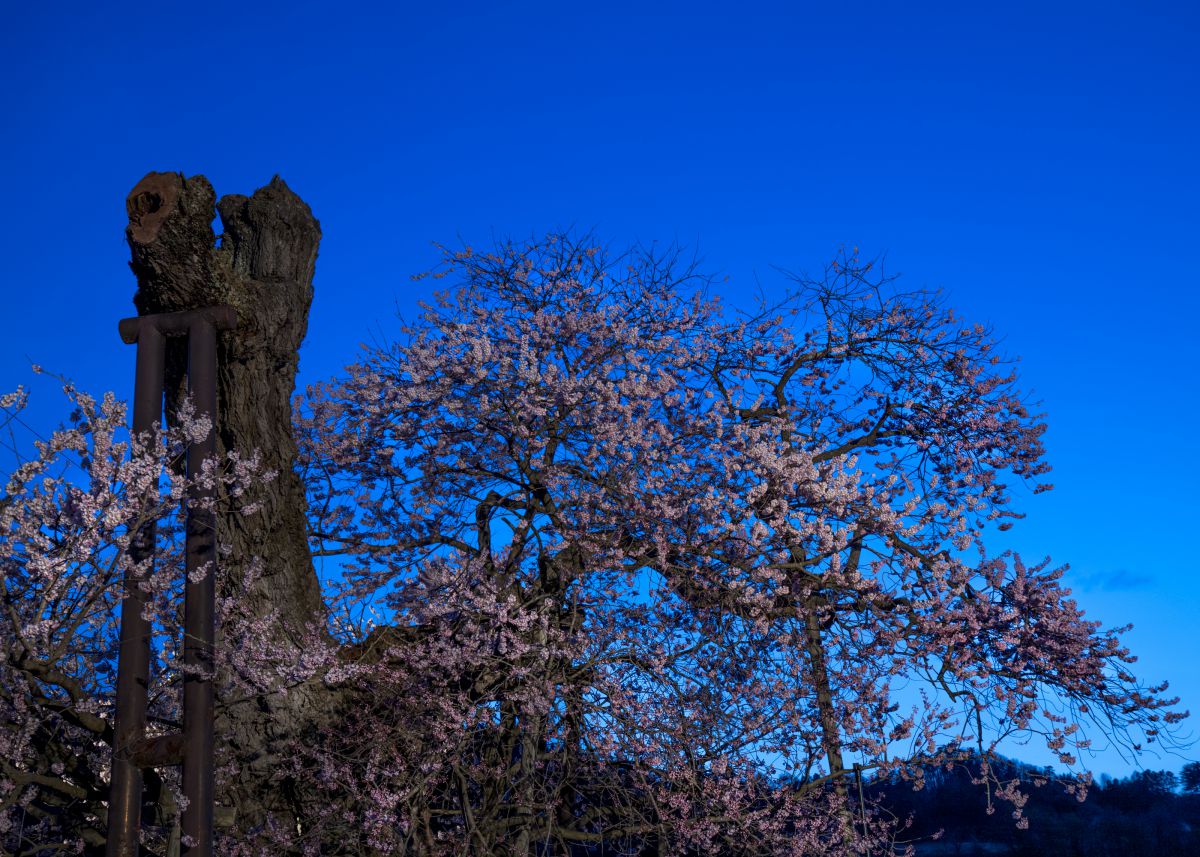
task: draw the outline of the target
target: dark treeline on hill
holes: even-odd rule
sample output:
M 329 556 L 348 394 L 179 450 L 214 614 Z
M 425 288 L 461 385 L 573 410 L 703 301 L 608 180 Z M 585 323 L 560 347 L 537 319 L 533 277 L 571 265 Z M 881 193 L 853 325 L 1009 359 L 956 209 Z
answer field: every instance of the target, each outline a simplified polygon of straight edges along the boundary
M 897 840 L 914 842 L 917 855 L 1014 855 L 1020 857 L 1138 857 L 1142 855 L 1200 855 L 1200 763 L 1188 763 L 1179 776 L 1171 771 L 1142 770 L 1120 780 L 1101 775 L 1083 802 L 1050 781 L 1051 769 L 1033 767 L 1014 760 L 1001 758 L 991 763 L 992 774 L 1002 781 L 1020 777 L 1030 795 L 1022 813 L 1029 823 L 1026 829 L 1018 829 L 1010 803 L 995 800 L 989 815 L 987 791 L 980 783 L 980 764 L 975 760 L 949 767 L 932 767 L 925 771 L 923 788 L 914 791 L 911 781 L 872 783 L 868 790 L 896 815 L 901 825 L 911 817 L 912 825 L 897 835 Z

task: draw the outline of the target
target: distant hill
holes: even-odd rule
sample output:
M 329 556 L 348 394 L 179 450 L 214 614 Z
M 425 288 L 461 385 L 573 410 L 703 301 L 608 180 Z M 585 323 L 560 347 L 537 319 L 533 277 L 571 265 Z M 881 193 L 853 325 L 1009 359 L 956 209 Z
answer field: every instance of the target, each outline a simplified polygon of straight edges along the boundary
M 911 782 L 896 780 L 872 782 L 868 788 L 902 823 L 911 818 L 913 823 L 897 837 L 913 844 L 918 857 L 1005 855 L 1027 857 L 1200 857 L 1200 791 L 1191 764 L 1182 778 L 1169 771 L 1141 771 L 1121 780 L 1104 777 L 1090 788 L 1084 803 L 1052 781 L 1054 772 L 1002 757 L 992 762 L 993 772 L 1002 780 L 1020 777 L 1029 796 L 1022 812 L 1029 826 L 1020 830 L 1013 816 L 1013 804 L 992 798 L 993 811 L 989 815 L 987 790 L 977 783 L 982 772 L 978 758 L 949 767 L 929 767 L 924 772 L 924 787 L 915 791 Z M 1182 791 L 1183 783 L 1193 790 Z

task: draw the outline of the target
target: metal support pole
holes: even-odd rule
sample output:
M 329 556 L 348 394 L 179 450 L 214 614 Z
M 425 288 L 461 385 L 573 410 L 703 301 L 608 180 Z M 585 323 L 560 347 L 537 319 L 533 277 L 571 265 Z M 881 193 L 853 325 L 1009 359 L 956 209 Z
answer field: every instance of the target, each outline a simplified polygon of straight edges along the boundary
M 183 696 L 184 736 L 183 793 L 188 802 L 182 816 L 182 832 L 186 838 L 184 852 L 189 857 L 212 857 L 214 800 L 213 775 L 213 733 L 214 703 L 212 679 L 215 626 L 216 519 L 213 509 L 203 507 L 215 498 L 215 485 L 202 480 L 202 465 L 216 453 L 216 328 L 205 319 L 198 319 L 189 330 L 188 385 L 198 418 L 208 417 L 214 426 L 204 441 L 189 446 L 187 461 L 188 477 L 193 486 L 187 510 L 184 651 L 185 670 Z
M 106 856 L 111 857 L 138 857 L 144 767 L 183 764 L 183 792 L 188 802 L 182 818 L 182 833 L 188 838 L 183 853 L 191 857 L 212 857 L 214 802 L 213 763 L 214 694 L 212 680 L 215 633 L 216 516 L 208 506 L 215 495 L 215 484 L 201 485 L 203 462 L 216 453 L 217 331 L 234 329 L 237 317 L 231 307 L 220 306 L 191 311 L 123 319 L 118 326 L 124 342 L 138 345 L 133 426 L 135 433 L 148 432 L 161 417 L 164 389 L 165 335 L 187 335 L 189 351 L 188 382 L 197 417 L 208 416 L 213 426 L 205 440 L 188 448 L 187 474 L 194 486 L 189 498 L 186 531 L 184 628 L 183 731 L 148 739 L 145 735 L 151 627 L 143 617 L 146 599 L 133 572 L 127 572 L 124 583 Z M 143 524 L 132 541 L 130 552 L 134 564 L 154 557 L 155 527 L 152 521 Z
M 122 608 L 108 821 L 107 857 L 136 857 L 138 850 L 143 777 L 141 769 L 130 757 L 144 740 L 151 629 L 143 615 L 147 597 L 138 585 L 140 579 L 134 570 L 137 564 L 153 558 L 156 539 L 156 524 L 151 520 L 144 523 L 133 538 L 130 550 L 131 567 L 125 574 Z M 132 430 L 139 435 L 150 432 L 161 417 L 164 391 L 165 340 L 158 329 L 149 323 L 135 329 L 137 347 L 133 420 Z

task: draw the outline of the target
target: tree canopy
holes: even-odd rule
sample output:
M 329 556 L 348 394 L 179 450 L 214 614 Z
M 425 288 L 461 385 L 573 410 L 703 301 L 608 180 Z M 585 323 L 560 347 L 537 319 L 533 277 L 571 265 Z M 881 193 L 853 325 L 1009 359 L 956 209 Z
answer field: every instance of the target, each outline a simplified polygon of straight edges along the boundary
M 303 625 L 225 598 L 220 679 L 227 713 L 243 698 L 301 694 L 312 721 L 274 744 L 267 780 L 279 791 L 268 812 L 226 828 L 227 854 L 849 854 L 886 847 L 895 828 L 854 778 L 919 783 L 932 764 L 978 758 L 981 791 L 1010 803 L 1020 825 L 1025 797 L 1019 779 L 987 764 L 1005 738 L 1039 736 L 1078 777 L 1065 785 L 1083 796 L 1078 752 L 1096 732 L 1138 744 L 1171 739 L 1175 701 L 1136 680 L 1119 632 L 1087 619 L 1061 582 L 1063 569 L 986 549 L 987 536 L 1020 518 L 1015 492 L 1046 490 L 1042 418 L 1032 410 L 986 327 L 962 321 L 933 294 L 903 291 L 872 264 L 844 252 L 817 279 L 795 276 L 785 297 L 745 315 L 723 309 L 709 282 L 677 252 L 611 254 L 586 238 L 552 237 L 448 252 L 434 276 L 449 285 L 387 345 L 369 348 L 344 376 L 313 387 L 296 403 L 297 468 L 306 488 L 310 554 L 324 564 L 326 621 Z M 101 844 L 117 591 L 128 534 L 171 469 L 164 456 L 198 429 L 185 421 L 135 456 L 117 442 L 122 408 L 79 397 L 84 416 L 8 480 L 0 510 L 6 611 L 0 629 L 7 656 L 0 666 L 1 836 L 14 853 L 37 854 L 60 841 Z M 244 449 L 226 454 L 221 496 L 227 514 L 254 525 L 267 474 Z M 174 652 L 162 652 L 152 680 L 163 724 L 176 717 Z M 169 543 L 157 570 L 160 628 L 171 627 Z M 171 772 L 163 779 L 158 854 L 169 848 Z M 250 761 L 229 747 L 221 774 L 232 782 Z M 270 575 L 251 574 L 237 585 L 270 588 Z

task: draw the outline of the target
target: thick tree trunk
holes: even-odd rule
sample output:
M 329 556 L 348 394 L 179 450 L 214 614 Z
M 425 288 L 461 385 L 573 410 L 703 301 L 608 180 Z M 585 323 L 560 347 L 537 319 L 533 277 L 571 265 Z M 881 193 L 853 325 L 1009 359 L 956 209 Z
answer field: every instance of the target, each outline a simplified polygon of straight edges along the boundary
M 138 287 L 134 301 L 139 315 L 184 310 L 225 303 L 237 309 L 238 329 L 221 336 L 218 400 L 219 453 L 234 449 L 245 457 L 257 450 L 265 467 L 279 472 L 276 479 L 242 500 L 262 503 L 262 512 L 248 517 L 225 515 L 218 524 L 218 539 L 233 550 L 221 561 L 228 577 L 224 592 L 237 594 L 255 617 L 277 616 L 271 627 L 278 640 L 299 641 L 309 623 L 323 624 L 324 610 L 319 583 L 308 548 L 305 495 L 294 468 L 297 449 L 292 430 L 291 402 L 298 365 L 298 350 L 306 329 L 320 229 L 308 206 L 277 177 L 250 197 L 230 194 L 217 201 L 212 185 L 202 176 L 187 178 L 177 173 L 149 173 L 129 193 L 127 237 Z M 320 687 L 307 686 L 285 694 L 269 693 L 241 702 L 218 699 L 217 741 L 238 761 L 240 771 L 218 801 L 236 810 L 236 827 L 243 830 L 260 823 L 270 814 L 288 816 L 286 783 L 273 782 L 282 746 L 321 720 L 332 703 Z M 172 419 L 181 397 L 186 360 L 181 341 L 169 350 L 167 371 L 168 419 Z M 251 586 L 243 585 L 251 558 L 261 561 L 262 577 Z M 218 242 L 212 228 L 215 208 L 224 230 Z
M 214 191 L 203 175 L 186 179 L 180 174 L 150 173 L 130 193 L 127 206 L 131 220 L 126 231 L 139 288 L 134 298 L 139 314 L 178 311 L 226 302 L 238 311 L 238 330 L 222 336 L 219 379 L 220 451 L 234 449 L 246 455 L 257 449 L 265 467 L 279 471 L 278 479 L 255 499 L 264 502 L 263 514 L 246 518 L 226 517 L 220 541 L 232 546 L 231 569 L 255 555 L 265 562 L 264 582 L 246 594 L 259 614 L 277 608 L 290 631 L 322 612 L 320 588 L 308 550 L 304 491 L 294 468 L 297 447 L 292 433 L 291 402 L 298 365 L 298 350 L 306 330 L 320 229 L 308 206 L 277 177 L 250 197 L 229 194 L 216 203 Z M 168 372 L 168 389 L 180 389 L 184 367 L 182 347 L 177 349 Z M 224 228 L 219 247 L 211 225 L 215 204 Z

